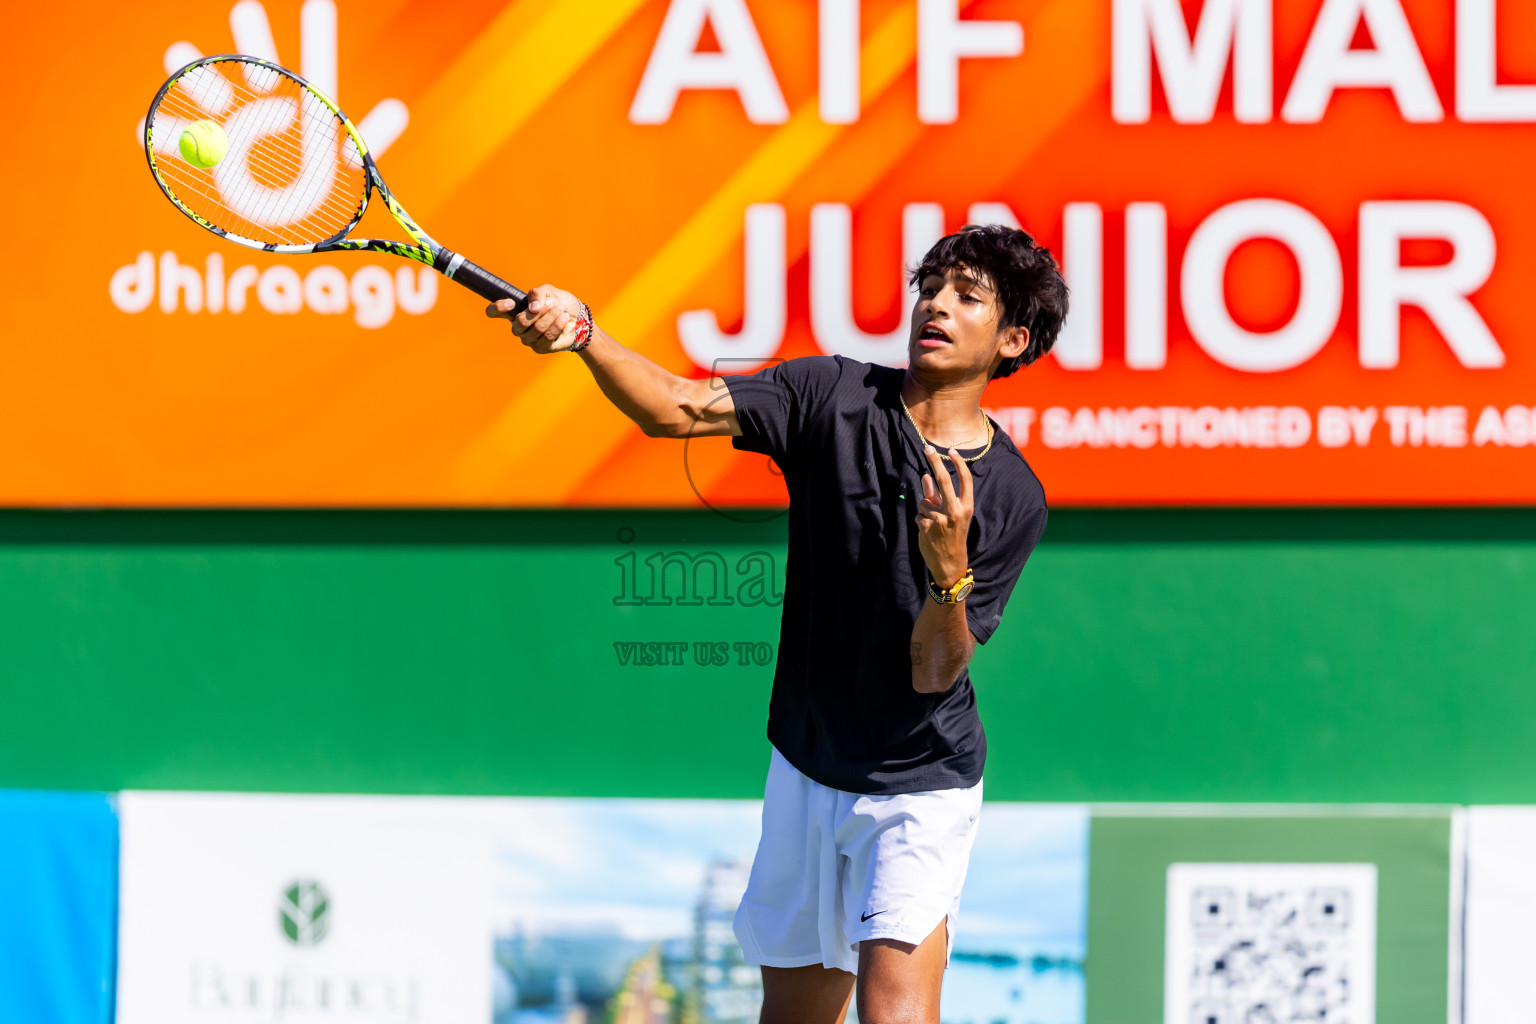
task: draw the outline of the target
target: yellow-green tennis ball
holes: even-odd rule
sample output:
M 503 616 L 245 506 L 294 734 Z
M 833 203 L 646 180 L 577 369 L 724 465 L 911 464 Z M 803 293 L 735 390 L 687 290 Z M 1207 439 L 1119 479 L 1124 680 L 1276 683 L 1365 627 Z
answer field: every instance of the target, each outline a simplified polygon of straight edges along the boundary
M 212 168 L 222 161 L 228 151 L 228 137 L 222 128 L 214 121 L 205 119 L 193 122 L 182 132 L 179 142 L 180 154 L 189 164 L 202 169 Z

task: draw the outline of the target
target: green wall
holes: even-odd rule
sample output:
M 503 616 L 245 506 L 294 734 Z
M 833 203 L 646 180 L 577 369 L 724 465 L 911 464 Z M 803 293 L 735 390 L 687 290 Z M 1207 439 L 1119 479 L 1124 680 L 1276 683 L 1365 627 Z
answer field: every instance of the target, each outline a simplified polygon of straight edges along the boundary
M 755 665 L 697 666 L 690 645 L 683 666 L 621 664 L 616 642 L 775 642 L 778 610 L 764 599 L 763 553 L 783 577 L 783 519 L 744 524 L 707 512 L 0 512 L 0 788 L 189 788 L 407 793 L 758 796 L 767 755 L 762 729 L 772 668 Z M 1536 511 L 1059 511 L 1024 576 L 999 632 L 973 666 L 991 742 L 987 795 L 998 800 L 1536 802 Z M 727 568 L 729 605 L 632 605 L 617 562 L 634 554 L 634 594 L 647 592 L 647 556 L 718 552 Z

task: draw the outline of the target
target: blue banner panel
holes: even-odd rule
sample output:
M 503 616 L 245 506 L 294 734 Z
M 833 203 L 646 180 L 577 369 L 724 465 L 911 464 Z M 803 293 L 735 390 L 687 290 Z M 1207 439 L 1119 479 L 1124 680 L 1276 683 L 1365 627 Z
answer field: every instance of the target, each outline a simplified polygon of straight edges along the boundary
M 0 879 L 7 891 L 7 927 L 0 931 L 0 1017 L 18 1024 L 107 1024 L 111 1021 L 118 869 L 118 822 L 111 797 L 103 794 L 14 792 L 0 791 Z

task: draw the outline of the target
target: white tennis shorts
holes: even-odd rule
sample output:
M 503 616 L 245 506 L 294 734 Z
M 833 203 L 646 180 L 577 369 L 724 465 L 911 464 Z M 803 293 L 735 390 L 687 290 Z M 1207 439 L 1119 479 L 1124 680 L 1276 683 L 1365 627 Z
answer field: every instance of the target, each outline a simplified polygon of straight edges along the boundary
M 767 779 L 762 818 L 762 834 L 745 894 L 734 919 L 734 932 L 749 963 L 772 967 L 822 966 L 857 973 L 859 943 L 868 939 L 888 939 L 919 945 L 945 920 L 952 950 L 960 897 L 982 802 L 982 783 L 969 788 L 890 795 L 863 795 L 828 788 L 805 777 L 774 749 Z

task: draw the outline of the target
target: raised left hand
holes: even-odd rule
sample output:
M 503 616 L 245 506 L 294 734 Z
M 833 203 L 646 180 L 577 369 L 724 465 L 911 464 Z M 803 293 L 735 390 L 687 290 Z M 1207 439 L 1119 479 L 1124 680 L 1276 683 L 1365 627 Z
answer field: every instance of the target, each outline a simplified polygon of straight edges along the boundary
M 918 505 L 917 523 L 920 552 L 935 583 L 944 588 L 950 587 L 962 577 L 969 566 L 968 533 L 973 513 L 973 479 L 968 465 L 956 449 L 950 449 L 948 455 L 957 472 L 958 492 L 938 453 L 930 444 L 923 451 L 933 471 L 922 478 L 923 496 Z

